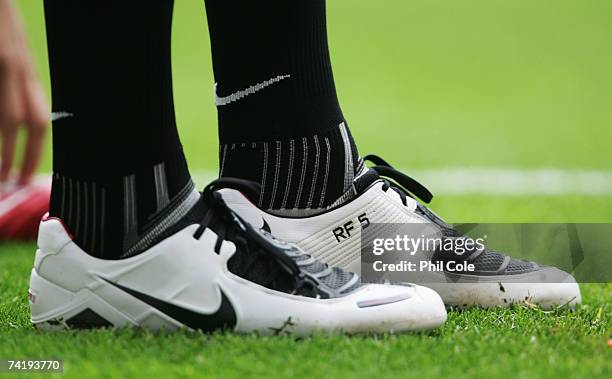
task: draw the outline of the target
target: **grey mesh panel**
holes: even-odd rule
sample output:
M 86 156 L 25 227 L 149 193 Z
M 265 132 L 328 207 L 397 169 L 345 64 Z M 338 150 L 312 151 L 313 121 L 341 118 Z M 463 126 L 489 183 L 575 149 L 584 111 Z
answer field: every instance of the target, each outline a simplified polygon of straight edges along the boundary
M 310 274 L 322 284 L 334 291 L 336 291 L 340 294 L 344 294 L 349 293 L 361 286 L 361 281 L 355 273 L 349 272 L 337 267 L 330 268 L 329 266 L 296 248 L 286 251 L 289 256 L 297 263 L 300 268 Z M 350 284 L 352 280 L 354 283 Z
M 506 273 L 510 273 L 514 274 L 528 272 L 532 271 L 539 267 L 533 262 L 525 261 L 516 259 L 512 259 L 509 264 L 505 270 Z
M 504 255 L 495 252 L 491 252 L 485 251 L 476 258 L 476 259 L 470 263 L 474 264 L 477 271 L 497 271 L 500 267 L 504 260 Z

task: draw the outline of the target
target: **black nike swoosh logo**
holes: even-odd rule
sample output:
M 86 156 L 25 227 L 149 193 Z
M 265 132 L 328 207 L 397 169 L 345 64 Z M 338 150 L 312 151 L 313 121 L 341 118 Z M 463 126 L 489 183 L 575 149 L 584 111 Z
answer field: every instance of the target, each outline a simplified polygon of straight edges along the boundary
M 263 227 L 262 225 L 261 229 L 271 234 L 271 229 L 269 225 L 264 218 L 262 218 L 263 220 Z
M 217 311 L 211 314 L 204 314 L 180 307 L 140 292 L 118 284 L 101 277 L 101 279 L 144 302 L 177 321 L 192 329 L 210 332 L 220 329 L 233 329 L 236 324 L 236 315 L 234 307 L 226 296 L 220 287 L 221 297 L 221 303 Z

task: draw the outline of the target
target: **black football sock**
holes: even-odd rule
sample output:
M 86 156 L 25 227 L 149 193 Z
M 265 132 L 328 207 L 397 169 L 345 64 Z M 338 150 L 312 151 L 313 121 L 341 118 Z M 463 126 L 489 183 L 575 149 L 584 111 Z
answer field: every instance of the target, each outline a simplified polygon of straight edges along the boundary
M 190 177 L 176 128 L 172 92 L 170 57 L 171 24 L 173 0 L 138 1 L 100 0 L 46 0 L 44 4 L 52 84 L 53 112 L 53 178 L 50 215 L 61 218 L 67 225 L 77 244 L 90 254 L 107 259 L 116 259 L 136 254 L 150 247 L 164 231 L 187 213 L 199 198 Z
M 353 178 L 363 166 L 339 105 L 333 79 L 326 32 L 325 0 L 287 0 L 241 1 L 205 0 L 211 42 L 220 138 L 220 176 L 233 176 L 261 182 L 262 190 L 258 205 L 263 208 L 296 214 L 314 212 L 342 202 L 350 197 Z

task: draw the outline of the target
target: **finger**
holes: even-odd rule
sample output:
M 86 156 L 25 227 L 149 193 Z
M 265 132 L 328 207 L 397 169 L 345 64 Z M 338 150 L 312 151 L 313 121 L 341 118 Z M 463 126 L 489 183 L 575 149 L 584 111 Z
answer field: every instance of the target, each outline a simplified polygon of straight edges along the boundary
M 33 77 L 26 80 L 24 99 L 26 110 L 26 121 L 28 124 L 28 133 L 19 180 L 19 184 L 27 184 L 31 179 L 39 164 L 46 134 L 46 128 L 48 125 L 49 112 L 41 89 L 37 81 Z
M 7 128 L 2 130 L 2 151 L 1 156 L 2 160 L 0 166 L 0 182 L 4 182 L 8 179 L 13 162 L 15 150 L 16 141 L 17 133 L 16 129 L 11 128 Z
M 42 151 L 45 134 L 45 129 L 41 128 L 29 128 L 24 154 L 24 157 L 18 182 L 21 186 L 29 183 L 38 166 Z
M 13 162 L 17 133 L 17 129 L 23 117 L 23 107 L 20 98 L 20 93 L 15 76 L 9 73 L 0 83 L 0 132 L 2 139 L 0 170 L 0 182 L 4 182 L 8 179 Z
M 27 92 L 25 95 L 25 103 L 26 111 L 25 118 L 28 125 L 35 128 L 45 129 L 49 126 L 50 111 L 43 91 L 39 83 L 34 76 L 28 80 L 27 87 Z

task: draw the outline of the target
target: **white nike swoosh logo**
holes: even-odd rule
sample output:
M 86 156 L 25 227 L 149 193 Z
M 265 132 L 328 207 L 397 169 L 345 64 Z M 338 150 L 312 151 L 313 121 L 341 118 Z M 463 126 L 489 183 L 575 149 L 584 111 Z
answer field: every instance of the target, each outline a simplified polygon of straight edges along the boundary
M 217 106 L 223 106 L 239 100 L 245 97 L 255 93 L 273 84 L 280 82 L 280 81 L 290 77 L 290 74 L 284 75 L 279 75 L 275 77 L 248 87 L 242 90 L 237 91 L 227 96 L 217 96 L 217 83 L 215 83 L 215 102 Z
M 51 115 L 51 120 L 54 121 L 64 118 L 72 117 L 73 115 L 72 113 L 66 112 L 52 112 Z

